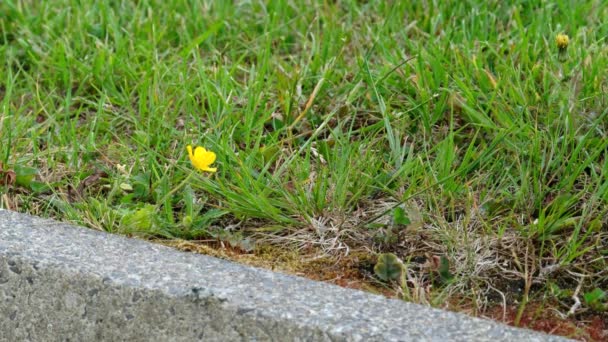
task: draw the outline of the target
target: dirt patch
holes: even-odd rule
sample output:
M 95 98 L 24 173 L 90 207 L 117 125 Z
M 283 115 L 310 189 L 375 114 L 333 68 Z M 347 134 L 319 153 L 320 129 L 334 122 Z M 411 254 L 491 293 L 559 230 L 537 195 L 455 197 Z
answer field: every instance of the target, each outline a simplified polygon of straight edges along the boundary
M 550 334 L 563 336 L 583 341 L 608 341 L 608 316 L 595 314 L 580 316 L 582 317 L 563 317 L 552 309 L 553 303 L 532 303 L 527 305 L 521 316 L 519 327 L 540 331 Z M 497 306 L 488 310 L 483 316 L 489 318 L 514 326 L 516 320 L 518 308 L 515 306 L 509 306 L 505 309 Z

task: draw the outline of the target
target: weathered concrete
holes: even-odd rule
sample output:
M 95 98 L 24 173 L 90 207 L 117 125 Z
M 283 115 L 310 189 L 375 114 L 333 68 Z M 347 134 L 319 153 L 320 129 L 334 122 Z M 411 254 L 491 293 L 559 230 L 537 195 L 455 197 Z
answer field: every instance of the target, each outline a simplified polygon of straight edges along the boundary
M 286 341 L 560 341 L 564 339 L 506 326 L 493 322 L 386 298 L 366 293 L 241 265 L 209 257 L 181 252 L 145 242 L 6 211 L 0 210 L 0 341 L 190 341 L 195 340 L 228 341 L 237 340 Z

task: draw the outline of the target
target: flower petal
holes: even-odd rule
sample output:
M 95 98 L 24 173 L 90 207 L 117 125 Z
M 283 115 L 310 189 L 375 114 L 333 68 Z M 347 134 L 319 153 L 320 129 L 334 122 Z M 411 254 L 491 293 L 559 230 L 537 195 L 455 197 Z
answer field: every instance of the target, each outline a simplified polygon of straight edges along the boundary
M 190 160 L 194 159 L 193 158 L 192 146 L 191 145 L 187 145 L 186 148 L 187 149 Z
M 196 146 L 192 152 L 192 148 L 189 144 L 186 148 L 187 148 L 189 155 L 191 161 L 194 167 L 202 171 L 212 172 L 216 172 L 217 168 L 210 167 L 210 165 L 214 163 L 217 157 L 215 153 L 211 151 L 206 150 L 204 147 Z
M 207 151 L 205 155 L 203 157 L 204 162 L 205 162 L 209 165 L 213 164 L 215 162 L 216 158 L 217 157 L 215 153 L 211 151 Z

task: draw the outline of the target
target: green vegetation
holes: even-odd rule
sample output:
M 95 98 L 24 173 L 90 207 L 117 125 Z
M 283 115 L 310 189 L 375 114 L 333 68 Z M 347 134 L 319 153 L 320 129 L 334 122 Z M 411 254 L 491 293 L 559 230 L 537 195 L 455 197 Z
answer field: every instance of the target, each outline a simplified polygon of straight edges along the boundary
M 376 266 L 375 264 L 374 270 L 375 274 L 379 278 L 384 281 L 399 281 L 405 272 L 405 268 L 401 260 L 398 259 L 397 256 L 391 253 L 387 253 L 378 255 Z
M 409 300 L 440 305 L 446 298 L 473 302 L 477 313 L 497 303 L 519 303 L 521 310 L 532 300 L 541 300 L 556 311 L 576 317 L 589 313 L 605 315 L 608 286 L 608 117 L 608 2 L 602 0 L 462 1 L 254 1 L 2 0 L 0 12 L 0 207 L 58 219 L 110 232 L 149 237 L 220 240 L 249 251 L 264 243 L 342 257 L 355 250 L 394 254 L 404 262 L 405 287 L 420 289 Z M 215 174 L 194 169 L 188 157 L 186 145 L 203 146 L 217 154 Z

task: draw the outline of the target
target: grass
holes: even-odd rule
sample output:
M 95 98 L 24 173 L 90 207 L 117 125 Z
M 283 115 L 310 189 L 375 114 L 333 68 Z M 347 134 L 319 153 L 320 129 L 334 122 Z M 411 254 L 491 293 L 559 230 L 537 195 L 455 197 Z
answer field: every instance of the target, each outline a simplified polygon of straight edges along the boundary
M 522 311 L 530 300 L 539 300 L 564 315 L 584 320 L 589 313 L 606 316 L 608 282 L 607 177 L 608 53 L 608 4 L 601 0 L 569 1 L 320 1 L 184 1 L 5 0 L 0 3 L 0 193 L 0 207 L 51 217 L 115 233 L 170 239 L 218 239 L 247 250 L 269 244 L 304 253 L 310 250 L 340 258 L 352 252 L 395 253 L 408 267 L 404 299 L 437 305 L 446 298 L 473 303 L 478 314 L 498 301 L 518 305 Z M 196 172 L 188 160 L 185 145 L 201 145 L 217 153 L 217 174 Z M 448 261 L 452 281 L 438 281 L 428 266 L 437 258 Z M 571 44 L 560 54 L 554 37 L 568 33 Z M 407 224 L 393 223 L 396 210 L 406 214 Z

